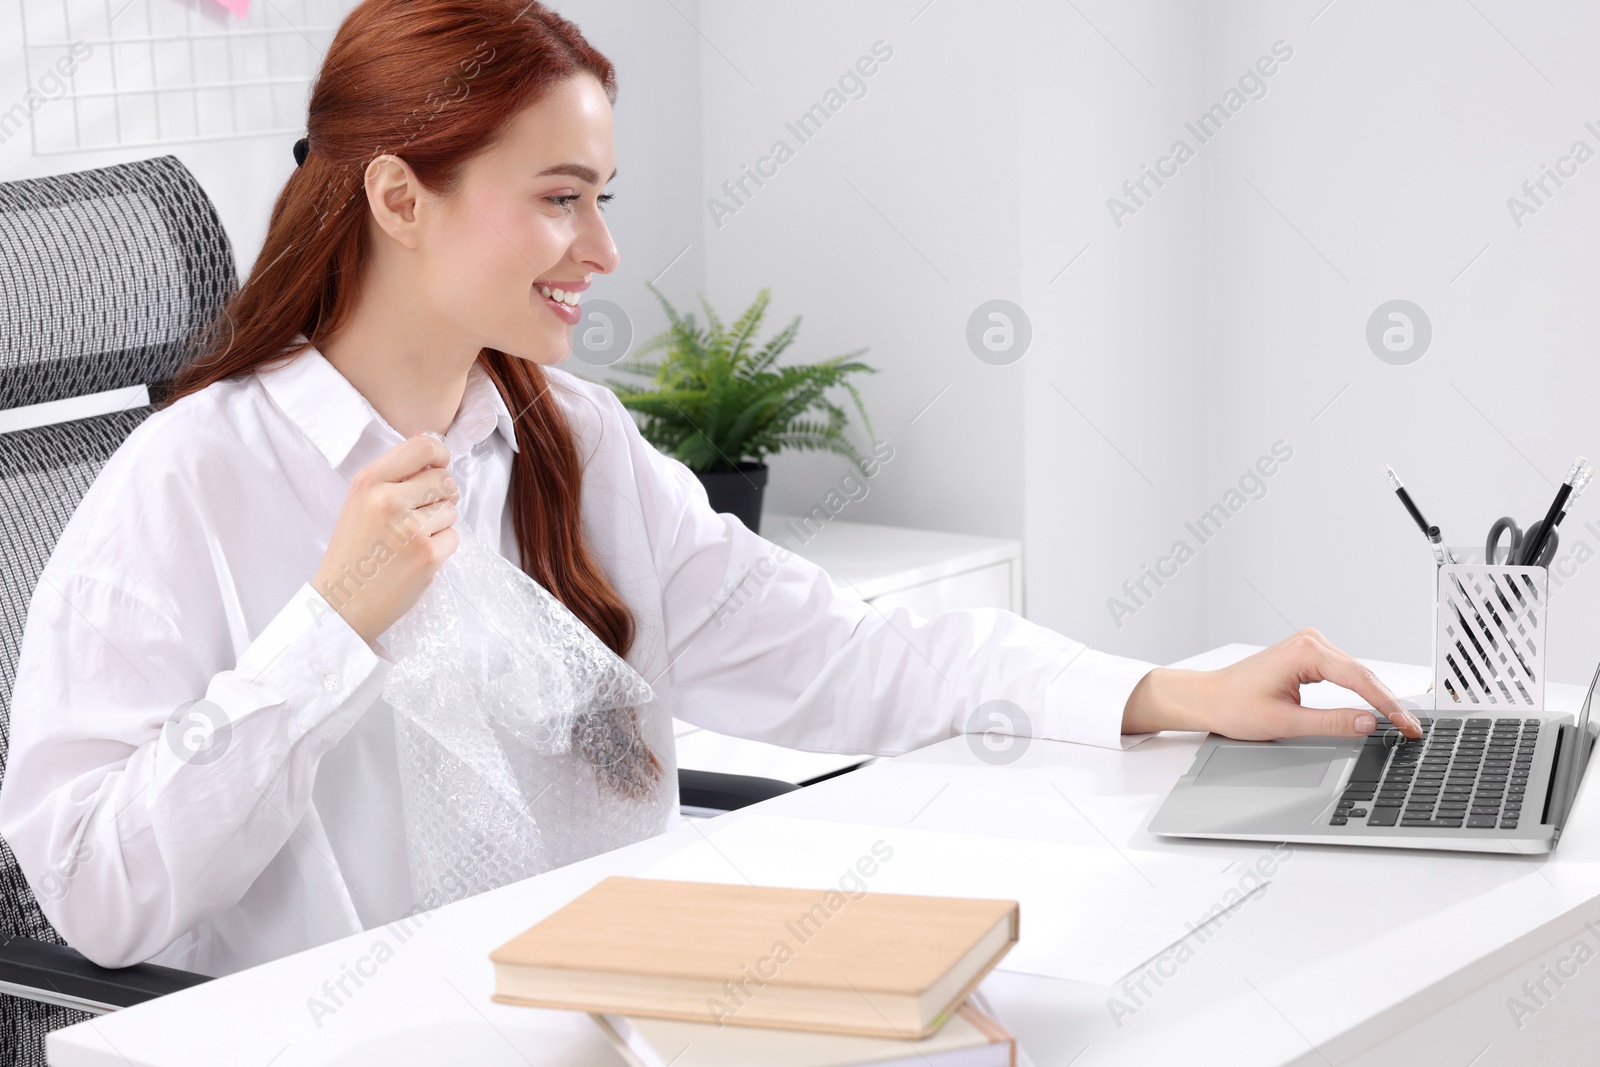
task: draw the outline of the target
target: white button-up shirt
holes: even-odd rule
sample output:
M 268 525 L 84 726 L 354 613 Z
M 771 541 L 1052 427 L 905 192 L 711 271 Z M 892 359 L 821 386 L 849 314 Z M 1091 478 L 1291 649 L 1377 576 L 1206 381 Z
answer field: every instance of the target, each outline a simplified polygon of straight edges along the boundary
M 49 918 L 69 943 L 103 966 L 150 960 L 217 976 L 398 919 L 413 909 L 391 713 L 380 696 L 391 663 L 357 635 L 311 586 L 353 475 L 403 439 L 314 348 L 280 366 L 213 385 L 150 416 L 111 457 L 64 531 L 32 598 L 12 699 L 10 763 L 0 794 L 0 826 Z M 927 619 L 903 608 L 883 612 L 835 586 L 821 569 L 713 511 L 695 475 L 648 444 L 610 390 L 547 367 L 585 458 L 581 514 L 591 551 L 636 616 L 637 638 L 626 659 L 655 689 L 659 722 L 669 715 L 715 731 L 813 751 L 898 754 L 963 732 L 979 707 L 998 698 L 1016 703 L 1037 736 L 1120 748 L 1124 701 L 1151 664 L 1103 654 L 1000 609 L 948 611 Z M 475 365 L 447 440 L 463 495 L 459 516 L 506 559 L 518 560 L 507 491 L 516 443 L 510 415 L 493 382 Z M 231 736 L 211 761 L 189 759 L 177 713 L 201 697 L 222 710 Z

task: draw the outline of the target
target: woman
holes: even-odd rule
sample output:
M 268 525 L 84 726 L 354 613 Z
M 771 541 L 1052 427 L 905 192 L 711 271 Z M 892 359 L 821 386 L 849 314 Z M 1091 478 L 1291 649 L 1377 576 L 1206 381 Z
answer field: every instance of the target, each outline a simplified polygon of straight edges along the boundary
M 1308 711 L 1298 704 L 1298 684 L 1326 678 L 1350 687 L 1413 735 L 1418 726 L 1371 674 L 1311 629 L 1217 673 L 1169 670 L 1097 652 L 1000 610 L 884 615 L 840 593 L 814 568 L 712 511 L 695 477 L 645 443 L 613 394 L 553 367 L 567 357 L 581 293 L 619 261 L 601 212 L 613 174 L 613 69 L 566 20 L 527 0 L 366 0 L 339 29 L 314 90 L 299 166 L 278 199 L 258 264 L 205 354 L 182 372 L 171 402 L 138 428 L 105 467 L 62 536 L 33 601 L 14 691 L 10 769 L 0 796 L 0 825 L 58 930 L 93 961 L 113 967 L 148 959 L 217 975 L 396 919 L 413 909 L 394 715 L 380 708 L 391 655 L 383 640 L 461 544 L 458 522 L 523 570 L 654 687 L 655 700 L 631 710 L 660 816 L 618 835 L 576 803 L 546 829 L 567 844 L 549 862 L 566 862 L 669 827 L 673 785 L 670 716 L 732 734 L 818 751 L 898 753 L 957 734 L 980 703 L 1003 696 L 1024 708 L 1040 736 L 1117 747 L 1159 729 L 1212 730 L 1245 739 L 1372 732 L 1369 710 Z M 183 713 L 201 699 L 221 720 L 197 749 Z M 717 618 L 717 607 L 753 569 L 765 575 L 734 616 Z M 608 796 L 597 768 L 586 796 Z M 502 841 L 477 842 L 489 864 Z

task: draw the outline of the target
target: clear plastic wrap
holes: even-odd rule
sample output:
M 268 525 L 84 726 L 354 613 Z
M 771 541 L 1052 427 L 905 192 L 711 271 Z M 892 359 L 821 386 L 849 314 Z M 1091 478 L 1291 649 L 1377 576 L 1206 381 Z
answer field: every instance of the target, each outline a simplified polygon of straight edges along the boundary
M 676 793 L 670 718 L 650 705 L 655 696 L 648 683 L 549 592 L 457 522 L 461 543 L 414 607 L 383 638 L 394 661 L 382 695 L 393 711 L 413 896 L 419 908 L 475 894 L 662 832 L 669 824 Z

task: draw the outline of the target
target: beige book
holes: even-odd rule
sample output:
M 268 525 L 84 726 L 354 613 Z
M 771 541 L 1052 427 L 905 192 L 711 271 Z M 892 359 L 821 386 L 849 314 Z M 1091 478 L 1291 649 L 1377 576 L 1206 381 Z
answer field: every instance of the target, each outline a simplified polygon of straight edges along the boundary
M 609 877 L 492 953 L 498 1002 L 726 1025 L 821 1031 L 893 1038 L 923 1038 L 935 1031 L 1018 939 L 1019 907 L 1015 901 L 739 885 Z
M 607 1015 L 591 1016 L 630 1067 L 842 1067 L 1015 1067 L 1015 1042 L 1012 1036 L 968 999 L 935 1034 L 915 1041 L 852 1035 L 716 1025 L 675 1020 Z

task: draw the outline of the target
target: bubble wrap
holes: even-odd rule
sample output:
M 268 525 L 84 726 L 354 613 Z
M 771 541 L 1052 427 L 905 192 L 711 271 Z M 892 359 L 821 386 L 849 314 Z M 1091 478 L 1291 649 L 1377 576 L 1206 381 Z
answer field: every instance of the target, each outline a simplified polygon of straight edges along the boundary
M 394 663 L 382 695 L 393 711 L 413 897 L 421 908 L 469 896 L 660 833 L 668 826 L 676 794 L 670 718 L 650 705 L 655 696 L 648 683 L 549 592 L 457 522 L 461 543 L 413 608 L 384 637 Z

